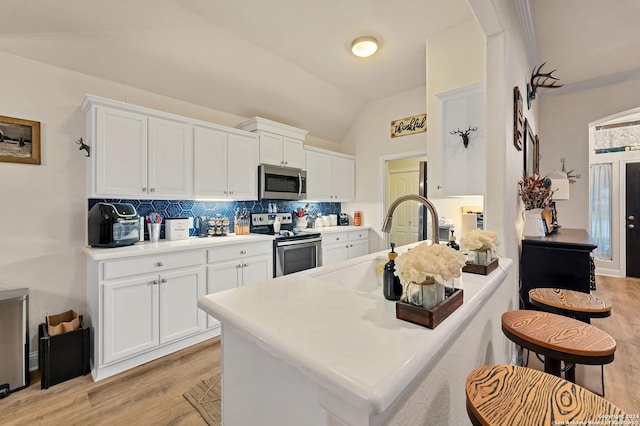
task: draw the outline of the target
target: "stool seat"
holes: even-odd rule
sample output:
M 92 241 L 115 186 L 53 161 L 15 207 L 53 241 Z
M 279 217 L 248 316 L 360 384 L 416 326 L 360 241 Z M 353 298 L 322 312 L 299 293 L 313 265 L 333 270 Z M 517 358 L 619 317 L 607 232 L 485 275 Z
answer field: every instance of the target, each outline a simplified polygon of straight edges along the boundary
M 529 302 L 536 307 L 546 311 L 587 321 L 591 318 L 603 318 L 611 315 L 611 304 L 590 294 L 571 290 L 552 288 L 534 288 L 529 291 Z
M 474 425 L 507 426 L 518 425 L 522 426 L 535 425 L 569 424 L 569 422 L 589 422 L 608 418 L 602 415 L 626 416 L 622 410 L 604 399 L 582 387 L 560 378 L 530 368 L 506 365 L 488 365 L 476 369 L 469 374 L 466 380 L 466 400 L 468 416 Z M 611 419 L 624 419 L 624 417 L 607 417 Z
M 528 310 L 517 310 L 503 313 L 502 318 L 502 330 L 507 337 L 520 346 L 545 356 L 545 372 L 560 376 L 560 360 L 582 364 L 597 365 L 609 363 L 613 361 L 616 348 L 616 342 L 609 334 L 587 323 L 571 318 L 547 312 Z

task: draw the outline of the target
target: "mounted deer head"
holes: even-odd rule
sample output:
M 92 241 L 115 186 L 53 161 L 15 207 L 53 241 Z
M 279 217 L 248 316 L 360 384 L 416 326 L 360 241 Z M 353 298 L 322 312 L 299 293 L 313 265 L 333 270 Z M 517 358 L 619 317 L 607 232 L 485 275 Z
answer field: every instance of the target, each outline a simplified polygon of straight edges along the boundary
M 472 129 L 470 125 L 467 130 L 463 131 L 462 132 L 459 128 L 455 131 L 450 131 L 450 134 L 459 134 L 462 138 L 464 147 L 467 148 L 469 143 L 469 136 L 470 132 L 477 131 L 477 127 L 473 127 Z
M 545 62 L 538 67 L 533 69 L 530 81 L 527 85 L 527 104 L 529 109 L 531 100 L 536 99 L 537 93 L 537 88 L 541 87 L 548 88 L 558 88 L 564 86 L 556 84 L 559 79 L 552 75 L 553 72 L 557 71 L 557 69 L 552 70 L 551 72 L 545 73 L 541 72 L 542 67 L 547 63 Z M 549 80 L 553 80 L 549 83 L 548 82 Z

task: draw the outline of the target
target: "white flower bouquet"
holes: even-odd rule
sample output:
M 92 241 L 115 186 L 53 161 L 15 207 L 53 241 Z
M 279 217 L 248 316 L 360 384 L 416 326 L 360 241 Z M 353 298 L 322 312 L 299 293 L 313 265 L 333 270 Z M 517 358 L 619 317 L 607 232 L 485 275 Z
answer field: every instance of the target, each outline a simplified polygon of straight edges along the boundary
M 423 243 L 398 256 L 395 261 L 396 267 L 396 274 L 404 286 L 408 286 L 411 283 L 422 283 L 430 277 L 434 278 L 436 282 L 442 284 L 455 278 L 461 276 L 461 268 L 465 265 L 466 259 L 466 255 L 445 245 L 436 244 L 430 245 Z
M 495 251 L 498 237 L 496 232 L 485 230 L 478 229 L 465 233 L 460 240 L 460 246 L 462 251 L 481 250 L 488 250 Z

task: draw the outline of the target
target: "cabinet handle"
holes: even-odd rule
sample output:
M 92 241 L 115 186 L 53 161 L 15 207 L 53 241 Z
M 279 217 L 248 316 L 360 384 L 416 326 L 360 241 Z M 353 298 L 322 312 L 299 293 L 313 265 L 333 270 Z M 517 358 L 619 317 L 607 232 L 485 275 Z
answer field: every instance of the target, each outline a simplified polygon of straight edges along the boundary
M 233 191 L 229 191 L 229 194 L 233 194 L 234 192 Z
M 246 254 L 246 250 L 242 250 L 241 249 L 240 254 Z
M 156 263 L 157 268 L 158 267 L 162 267 L 163 266 L 163 262 L 160 261 Z
M 443 187 L 439 185 L 437 185 L 437 189 L 439 190 L 444 188 Z
M 150 188 L 150 192 L 155 192 L 155 188 Z
M 240 269 L 242 266 L 243 265 L 239 264 L 235 266 L 237 268 L 235 269 Z
M 147 192 L 147 188 L 145 187 L 143 187 L 142 190 L 143 192 Z
M 629 215 L 631 216 L 628 216 L 628 220 L 635 220 L 635 217 L 633 215 Z
M 247 267 L 250 265 L 247 263 L 243 263 L 242 267 Z
M 288 161 L 285 161 L 285 165 L 289 164 L 288 163 Z
M 158 281 L 157 280 L 153 280 L 148 283 L 154 285 L 158 284 Z
M 167 279 L 165 278 L 163 278 L 159 281 L 162 283 L 166 283 L 167 281 Z
M 628 227 L 628 229 L 632 230 L 636 229 L 635 228 L 634 224 L 629 224 Z

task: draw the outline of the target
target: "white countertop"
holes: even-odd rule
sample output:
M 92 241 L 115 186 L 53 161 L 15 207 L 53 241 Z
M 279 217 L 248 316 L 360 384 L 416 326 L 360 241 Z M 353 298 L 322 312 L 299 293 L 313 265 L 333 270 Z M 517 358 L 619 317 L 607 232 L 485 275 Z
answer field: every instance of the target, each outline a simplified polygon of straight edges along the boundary
M 499 286 L 504 280 L 513 262 L 508 259 L 500 259 L 500 267 L 487 276 L 464 273 L 455 285 L 464 289 L 464 304 L 433 330 L 400 320 L 395 317 L 395 303 L 384 299 L 380 285 L 368 291 L 352 289 L 316 276 L 324 273 L 337 272 L 363 262 L 386 256 L 386 252 L 381 252 L 282 277 L 261 283 L 205 296 L 199 299 L 199 306 L 208 313 L 236 329 L 252 342 L 312 379 L 330 392 L 352 405 L 372 414 L 383 413 L 420 372 L 437 361 L 438 356 L 447 350 L 448 344 Z M 398 249 L 399 253 L 407 250 L 406 246 Z
M 275 236 L 269 235 L 256 234 L 240 235 L 231 234 L 226 236 L 201 238 L 197 237 L 191 237 L 185 240 L 161 240 L 157 242 L 151 242 L 147 241 L 128 246 L 112 248 L 96 248 L 87 246 L 83 248 L 83 252 L 90 258 L 94 260 L 104 260 L 115 259 L 133 256 L 137 256 L 197 249 L 201 249 L 211 247 L 273 240 Z
M 319 232 L 323 234 L 356 231 L 369 231 L 370 226 L 356 226 L 350 225 L 348 226 L 335 226 L 323 227 L 307 228 L 307 231 Z

